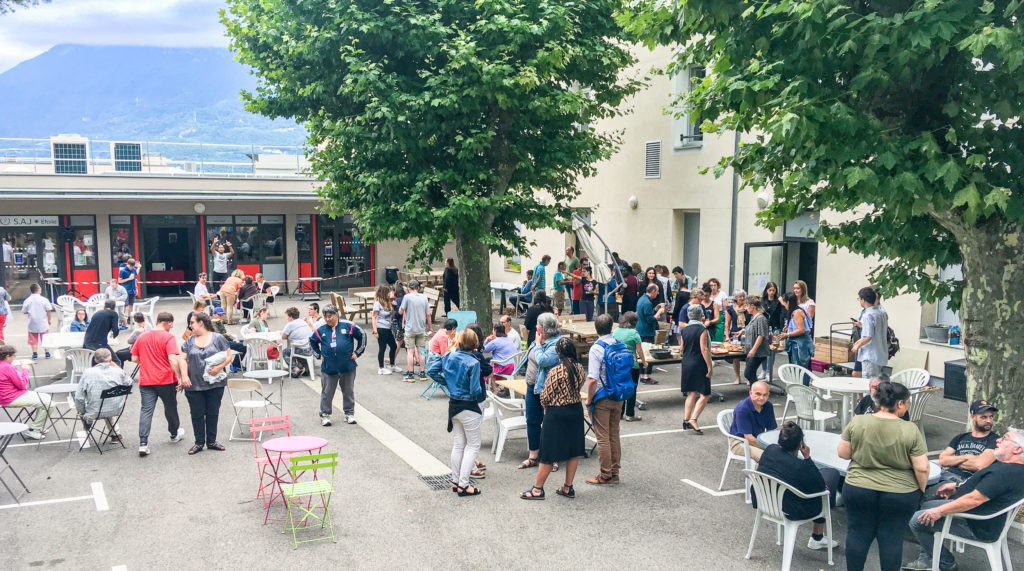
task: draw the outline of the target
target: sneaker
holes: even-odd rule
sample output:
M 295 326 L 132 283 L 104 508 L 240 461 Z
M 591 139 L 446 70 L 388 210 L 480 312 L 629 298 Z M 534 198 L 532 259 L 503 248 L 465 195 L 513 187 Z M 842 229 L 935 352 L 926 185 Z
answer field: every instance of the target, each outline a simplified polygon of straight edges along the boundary
M 767 376 L 765 371 L 763 370 L 759 370 L 757 374 L 757 379 L 760 380 L 765 380 Z
M 637 400 L 636 404 L 636 408 L 639 410 L 647 410 L 647 406 L 646 402 L 641 401 Z
M 32 429 L 30 429 L 23 434 L 30 439 L 37 440 L 41 440 L 45 438 L 45 435 L 41 431 L 37 431 Z
M 932 560 L 930 557 L 922 556 L 903 565 L 900 569 L 920 571 L 932 569 Z M 940 562 L 939 567 L 940 571 L 957 571 L 958 566 L 955 560 L 952 564 L 944 565 Z
M 51 358 L 51 354 L 49 352 L 45 352 L 45 357 L 46 359 L 50 359 Z
M 32 355 L 32 359 L 38 359 L 38 354 L 35 352 L 33 352 Z
M 331 426 L 332 424 L 330 416 L 321 416 L 321 425 L 325 427 Z
M 346 415 L 346 423 L 352 425 L 356 424 L 356 420 L 354 416 L 355 415 Z
M 122 331 L 129 329 L 126 327 L 128 326 L 122 325 L 120 327 L 119 325 L 119 330 Z
M 404 382 L 411 383 L 416 382 L 416 378 L 413 373 L 410 371 L 405 373 L 404 378 Z
M 404 370 L 403 369 L 397 366 L 391 365 L 390 368 L 391 371 L 395 373 L 400 373 Z
M 647 378 L 649 379 L 642 379 L 639 381 L 643 384 L 648 385 L 656 385 L 660 384 L 659 381 L 653 379 Z
M 238 371 L 238 367 L 232 364 L 232 365 L 229 366 L 229 371 L 232 373 L 237 373 Z
M 812 537 L 810 537 L 807 546 L 808 549 L 816 550 L 827 549 L 829 546 L 829 541 L 827 537 L 823 536 L 820 540 L 816 540 Z M 833 540 L 830 547 L 835 548 L 839 546 L 838 541 Z
M 431 379 L 425 372 L 421 371 L 419 375 L 419 381 L 426 382 L 432 381 L 431 380 Z
M 627 422 L 632 422 L 641 421 L 642 419 L 641 417 L 637 416 L 632 416 L 626 415 L 623 419 Z
M 387 368 L 388 367 L 378 368 L 378 375 L 389 375 L 392 373 L 391 369 Z
M 144 456 L 148 456 L 150 453 L 150 449 L 148 445 L 149 444 L 141 444 L 139 447 L 139 455 L 140 457 Z
M 180 427 L 175 435 L 170 437 L 170 441 L 174 443 L 180 442 L 183 440 L 185 433 L 185 429 Z

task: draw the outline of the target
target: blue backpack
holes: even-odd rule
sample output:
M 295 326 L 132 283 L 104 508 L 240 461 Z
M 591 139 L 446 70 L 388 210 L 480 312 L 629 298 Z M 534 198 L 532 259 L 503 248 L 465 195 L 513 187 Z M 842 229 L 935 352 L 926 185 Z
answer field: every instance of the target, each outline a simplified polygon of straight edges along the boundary
M 605 385 L 596 392 L 594 398 L 595 402 L 601 398 L 608 398 L 614 401 L 624 402 L 635 395 L 636 386 L 633 382 L 631 372 L 634 362 L 634 356 L 622 342 L 616 340 L 612 345 L 600 340 L 595 344 L 604 347 L 604 356 L 603 360 L 606 376 Z

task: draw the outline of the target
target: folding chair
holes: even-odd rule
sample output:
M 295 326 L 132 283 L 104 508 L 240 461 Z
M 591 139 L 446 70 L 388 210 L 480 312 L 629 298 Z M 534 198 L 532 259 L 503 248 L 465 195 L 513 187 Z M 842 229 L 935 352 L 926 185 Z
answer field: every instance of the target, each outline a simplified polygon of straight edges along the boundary
M 242 379 L 229 379 L 227 383 L 227 391 L 233 408 L 234 418 L 229 435 L 229 441 L 240 440 L 247 440 L 242 432 L 244 429 L 240 414 L 247 410 L 250 422 L 254 417 L 254 412 L 259 409 L 263 409 L 265 414 L 269 413 L 269 402 L 261 395 L 262 385 L 258 380 Z M 240 394 L 244 394 L 244 398 L 238 398 Z M 239 430 L 236 436 L 236 426 Z
M 282 484 L 281 488 L 285 497 L 288 513 L 288 518 L 285 524 L 285 531 L 291 530 L 293 535 L 294 549 L 298 548 L 298 544 L 329 539 L 336 542 L 329 508 L 334 489 L 333 480 L 337 465 L 338 453 L 334 453 L 295 456 L 290 459 L 291 466 L 289 467 L 293 480 L 293 484 Z M 313 539 L 297 540 L 297 534 L 300 522 L 302 529 L 307 529 L 309 519 L 320 520 L 322 529 L 327 526 L 330 535 Z M 297 482 L 300 474 L 307 471 L 313 471 L 313 481 Z M 321 478 L 317 471 L 323 472 L 330 469 L 330 478 Z M 314 506 L 313 501 L 316 496 L 320 496 L 320 506 Z M 314 512 L 322 508 L 323 514 L 319 516 Z M 296 517 L 301 509 L 301 518 L 296 522 Z M 303 500 L 308 500 L 307 504 L 303 505 Z
M 440 382 L 432 378 L 430 384 L 423 390 L 419 396 L 422 398 L 426 395 L 426 401 L 429 401 L 436 392 L 439 389 L 443 391 L 445 395 L 451 397 L 444 382 Z
M 286 436 L 290 436 L 290 429 L 292 425 L 290 421 L 290 414 L 271 417 L 253 418 L 249 419 L 249 429 L 254 446 L 254 459 L 259 475 L 259 486 L 256 498 L 263 499 L 265 509 L 268 503 L 266 493 L 268 485 L 264 485 L 264 478 L 267 474 L 267 470 L 270 464 L 268 456 L 262 452 L 258 443 L 262 441 L 263 433 L 282 430 L 286 431 Z M 281 461 L 286 461 L 291 458 L 291 454 L 282 452 Z
M 20 423 L 28 425 L 32 425 L 34 418 L 34 414 L 37 409 L 25 407 L 0 407 L 3 411 L 11 423 Z M 17 433 L 21 438 L 23 442 L 27 442 L 28 438 L 24 434 L 24 432 Z M 11 409 L 17 409 L 17 412 L 13 416 L 11 413 Z
M 112 436 L 116 434 L 116 427 L 124 411 L 127 401 L 127 397 L 132 391 L 132 385 L 122 385 L 107 389 L 101 392 L 101 398 L 99 407 L 100 415 L 94 419 L 89 419 L 78 413 L 77 420 L 81 421 L 87 432 L 80 445 L 79 452 L 83 450 L 90 440 L 102 456 L 103 451 L 102 446 L 108 442 L 116 442 L 126 449 L 122 438 L 111 440 Z M 116 415 L 110 416 L 101 416 L 107 399 L 125 397 Z M 95 434 L 99 430 L 100 439 L 98 441 Z M 74 424 L 71 432 L 74 436 Z M 73 441 L 73 437 L 69 442 Z

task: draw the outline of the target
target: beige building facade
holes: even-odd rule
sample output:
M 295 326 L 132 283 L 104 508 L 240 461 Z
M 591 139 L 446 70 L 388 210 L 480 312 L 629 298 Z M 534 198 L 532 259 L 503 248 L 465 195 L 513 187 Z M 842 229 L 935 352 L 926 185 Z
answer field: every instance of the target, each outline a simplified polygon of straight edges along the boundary
M 733 153 L 736 141 L 733 133 L 700 135 L 696 120 L 680 108 L 675 118 L 672 113 L 673 96 L 688 88 L 691 77 L 702 77 L 703 69 L 692 69 L 678 77 L 654 76 L 649 86 L 628 102 L 629 112 L 623 116 L 594 126 L 599 129 L 621 131 L 623 140 L 619 152 L 599 166 L 595 177 L 580 181 L 581 194 L 571 206 L 591 210 L 590 219 L 596 232 L 629 263 L 637 262 L 644 268 L 657 264 L 682 267 L 700 283 L 716 276 L 726 288 L 760 292 L 765 281 L 775 281 L 787 292 L 797 278 L 806 281 L 817 304 L 815 335 L 828 336 L 831 324 L 845 325 L 860 313 L 856 290 L 869 284 L 868 275 L 874 265 L 873 260 L 806 239 L 807 228 L 838 215 L 830 212 L 812 213 L 772 232 L 755 224 L 759 201 L 771 200 L 771 195 L 744 190 L 735 197 L 736 222 L 733 226 L 733 180 L 731 171 L 719 178 L 698 171 Z M 930 304 L 921 304 L 916 295 L 905 295 L 883 301 L 903 349 L 896 359 L 895 368 L 926 367 L 933 375 L 944 376 L 944 362 L 963 358 L 962 347 L 924 342 L 922 328 L 940 320 L 951 326 L 959 323 L 957 315 Z M 546 271 L 549 289 L 556 262 L 564 258 L 565 247 L 576 243 L 573 235 L 544 230 L 525 233 L 537 245 L 521 256 L 521 270 L 500 256 L 492 256 L 491 275 L 494 281 L 520 283 L 545 253 L 555 259 Z M 668 49 L 649 50 L 637 48 L 637 73 L 668 66 L 672 54 Z

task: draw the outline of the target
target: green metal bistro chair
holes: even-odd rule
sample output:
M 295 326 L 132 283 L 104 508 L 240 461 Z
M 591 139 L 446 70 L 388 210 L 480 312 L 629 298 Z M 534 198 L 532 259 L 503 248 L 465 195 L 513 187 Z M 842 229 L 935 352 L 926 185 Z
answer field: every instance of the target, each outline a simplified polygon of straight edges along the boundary
M 291 457 L 289 470 L 292 474 L 293 484 L 282 484 L 281 488 L 286 500 L 288 515 L 283 533 L 291 530 L 293 535 L 294 549 L 298 549 L 298 544 L 329 539 L 336 543 L 329 507 L 333 491 L 333 480 L 336 469 L 338 453 L 304 455 Z M 298 529 L 307 529 L 309 519 L 319 520 L 321 529 L 325 527 L 329 528 L 329 535 L 312 539 L 297 540 Z M 297 482 L 299 475 L 307 471 L 312 471 L 313 479 L 309 481 Z M 314 507 L 313 503 L 316 496 L 320 496 L 320 505 Z M 330 477 L 318 473 L 330 469 Z M 316 514 L 318 509 L 324 510 L 320 516 Z M 301 511 L 301 518 L 297 518 Z

